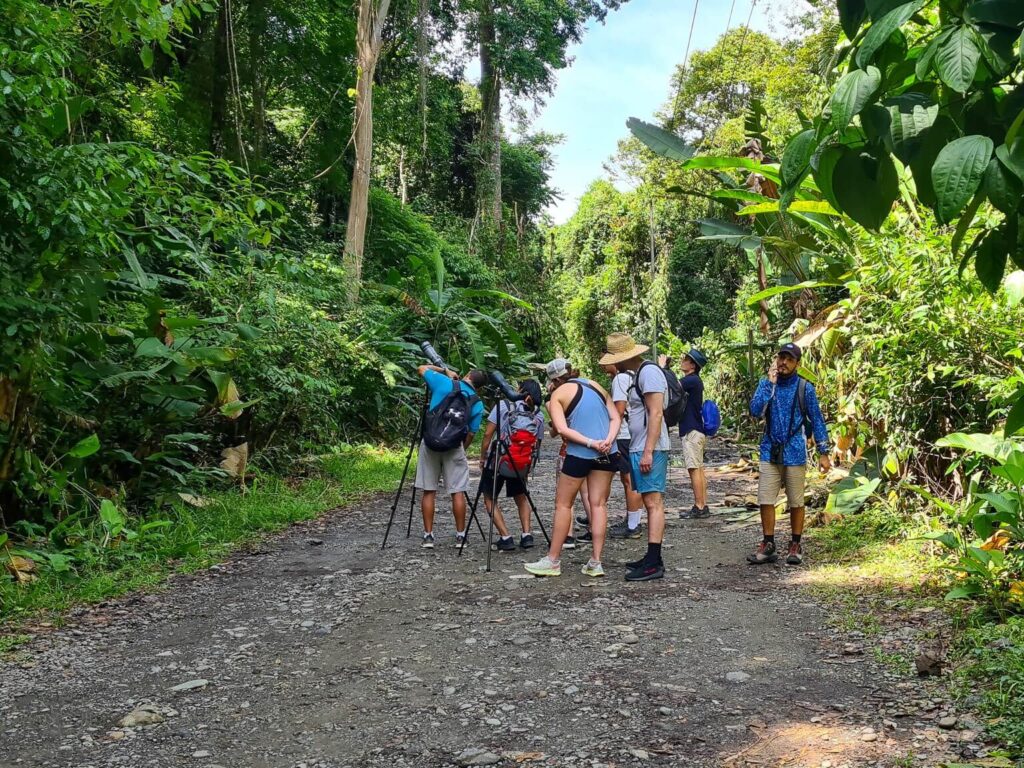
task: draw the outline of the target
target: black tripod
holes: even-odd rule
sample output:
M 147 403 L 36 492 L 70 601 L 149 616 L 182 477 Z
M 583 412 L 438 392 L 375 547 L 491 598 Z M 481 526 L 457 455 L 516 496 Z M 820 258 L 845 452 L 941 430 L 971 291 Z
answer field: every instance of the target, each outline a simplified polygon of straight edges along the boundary
M 492 479 L 491 498 L 495 511 L 497 508 L 497 495 L 498 475 L 502 457 L 510 455 L 508 440 L 502 437 L 502 406 L 503 398 L 499 398 L 496 407 L 497 436 L 494 449 L 490 451 L 489 462 L 485 462 L 485 466 L 490 465 L 492 470 Z M 550 544 L 550 539 L 537 509 L 527 488 L 526 475 L 518 469 L 510 459 L 509 464 L 514 468 L 517 479 L 521 482 L 528 502 L 547 543 Z M 487 539 L 486 571 L 490 572 L 491 551 L 494 523 L 494 515 L 491 511 Z M 471 516 L 481 528 L 477 513 L 478 505 L 482 490 L 481 485 L 471 506 Z M 465 539 L 459 549 L 460 556 L 465 545 Z
M 423 404 L 416 429 L 411 440 L 405 464 L 395 496 L 392 504 L 389 518 L 381 549 L 385 548 L 395 517 L 397 508 L 407 477 L 413 452 L 422 439 L 422 431 L 429 400 L 429 389 L 424 394 Z M 407 538 L 411 537 L 411 530 L 417 491 L 414 483 L 410 500 L 407 531 Z M 464 492 L 468 505 L 471 510 L 471 518 L 475 520 L 479 531 L 482 538 L 486 538 L 481 525 L 476 515 L 477 499 L 470 504 L 468 492 Z M 463 545 L 468 537 L 469 526 L 467 522 Z

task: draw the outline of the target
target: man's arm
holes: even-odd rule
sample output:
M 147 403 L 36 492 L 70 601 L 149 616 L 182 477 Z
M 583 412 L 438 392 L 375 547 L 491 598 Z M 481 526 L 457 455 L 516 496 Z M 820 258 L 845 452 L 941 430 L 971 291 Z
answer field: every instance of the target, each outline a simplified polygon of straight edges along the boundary
M 481 467 L 485 464 L 487 455 L 489 451 L 492 439 L 496 429 L 496 424 L 489 421 L 487 424 L 484 435 L 482 440 L 480 457 Z M 467 449 L 472 440 L 472 433 L 469 437 L 469 443 L 467 443 Z
M 644 395 L 645 406 L 647 411 L 647 432 L 644 450 L 644 455 L 652 454 L 659 439 L 663 420 L 664 392 L 651 392 Z
M 438 373 L 452 379 L 458 379 L 459 377 L 458 373 L 454 370 L 442 368 L 437 366 L 424 364 L 418 367 L 418 374 L 425 379 L 429 378 L 426 374 L 430 372 Z
M 766 379 L 761 379 L 750 402 L 750 412 L 752 416 L 759 419 L 765 417 L 765 412 L 771 400 L 774 390 L 774 385 Z

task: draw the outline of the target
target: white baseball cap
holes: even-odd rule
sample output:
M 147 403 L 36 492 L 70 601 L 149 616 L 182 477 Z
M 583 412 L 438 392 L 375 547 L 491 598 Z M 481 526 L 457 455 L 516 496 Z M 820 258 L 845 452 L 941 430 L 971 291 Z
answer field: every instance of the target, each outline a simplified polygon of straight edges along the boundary
M 569 361 L 563 358 L 557 358 L 547 363 L 545 370 L 548 379 L 554 379 L 562 377 L 570 373 L 571 366 Z

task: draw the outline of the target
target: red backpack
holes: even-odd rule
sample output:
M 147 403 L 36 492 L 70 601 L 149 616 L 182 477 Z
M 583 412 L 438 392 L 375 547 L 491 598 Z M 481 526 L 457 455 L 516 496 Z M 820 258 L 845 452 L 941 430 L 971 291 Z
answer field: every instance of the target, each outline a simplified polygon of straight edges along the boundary
M 507 478 L 517 478 L 525 479 L 531 467 L 538 444 L 537 436 L 533 431 L 524 429 L 516 429 L 509 436 L 508 453 L 503 453 L 498 465 L 498 471 L 501 476 Z

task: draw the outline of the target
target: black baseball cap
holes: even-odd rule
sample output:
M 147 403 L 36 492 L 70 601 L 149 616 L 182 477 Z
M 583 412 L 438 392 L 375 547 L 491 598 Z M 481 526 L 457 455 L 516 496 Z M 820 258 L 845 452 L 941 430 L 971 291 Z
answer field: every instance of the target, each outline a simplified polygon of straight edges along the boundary
M 788 354 L 796 360 L 799 361 L 802 355 L 802 349 L 796 343 L 790 342 L 780 346 L 778 353 L 779 355 Z

